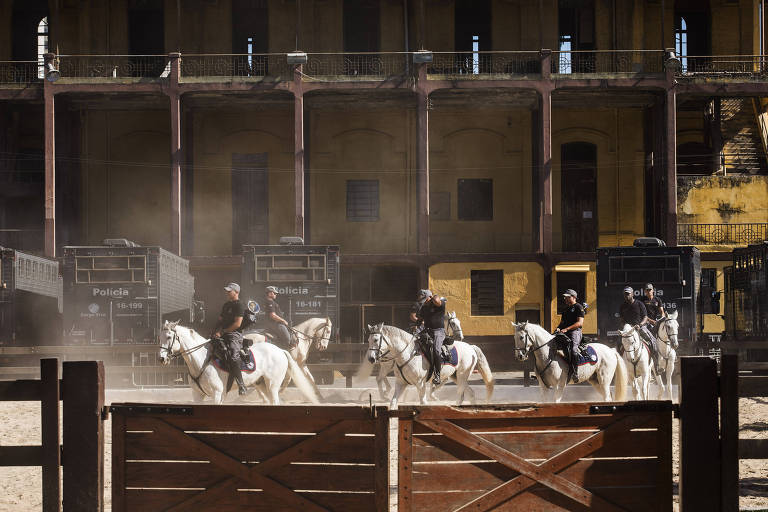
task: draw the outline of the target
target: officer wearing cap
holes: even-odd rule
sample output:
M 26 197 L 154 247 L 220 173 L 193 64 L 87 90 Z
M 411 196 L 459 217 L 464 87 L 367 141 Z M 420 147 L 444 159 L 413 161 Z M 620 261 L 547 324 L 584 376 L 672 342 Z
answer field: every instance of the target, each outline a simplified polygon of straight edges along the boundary
M 424 327 L 429 333 L 433 341 L 433 359 L 434 365 L 433 384 L 437 385 L 441 384 L 440 375 L 442 363 L 442 345 L 445 338 L 444 318 L 445 316 L 445 300 L 436 294 L 432 294 L 428 290 L 424 290 L 429 296 L 423 303 L 417 316 L 418 321 L 423 323 Z
M 410 330 L 414 335 L 420 331 L 420 321 L 418 315 L 420 310 L 423 305 L 432 295 L 431 291 L 427 289 L 421 289 L 417 295 L 417 301 L 412 305 L 409 316 L 409 326 Z
M 655 338 L 648 329 L 647 325 L 649 320 L 647 311 L 643 302 L 634 299 L 634 290 L 628 286 L 624 288 L 624 301 L 621 306 L 619 311 L 622 321 L 634 327 L 638 332 L 641 337 L 647 341 L 651 349 L 651 354 L 656 368 L 658 369 L 658 351 Z
M 266 327 L 268 332 L 277 338 L 281 345 L 292 348 L 295 344 L 291 335 L 288 329 L 289 324 L 284 318 L 284 314 L 276 300 L 278 293 L 277 287 L 272 286 L 265 287 L 266 303 L 264 308 L 266 316 Z
M 567 337 L 570 341 L 570 346 L 568 347 L 570 368 L 570 372 L 575 382 L 578 378 L 577 365 L 577 360 L 579 352 L 579 345 L 582 339 L 582 330 L 585 313 L 582 305 L 577 302 L 577 292 L 572 289 L 566 289 L 562 295 L 567 307 L 563 312 L 555 333 L 561 333 Z
M 227 347 L 228 355 L 228 362 L 229 370 L 237 383 L 239 395 L 244 395 L 247 391 L 243 381 L 240 365 L 241 361 L 241 357 L 240 352 L 242 348 L 243 339 L 241 328 L 244 312 L 244 306 L 239 300 L 240 286 L 236 283 L 229 283 L 224 288 L 228 301 L 224 304 L 214 333 L 214 337 L 222 339 Z
M 654 286 L 649 282 L 645 287 L 645 295 L 643 299 L 643 302 L 646 308 L 649 319 L 649 323 L 655 327 L 654 332 L 657 332 L 658 320 L 666 316 L 666 312 L 664 310 L 662 301 L 657 297 L 655 295 Z

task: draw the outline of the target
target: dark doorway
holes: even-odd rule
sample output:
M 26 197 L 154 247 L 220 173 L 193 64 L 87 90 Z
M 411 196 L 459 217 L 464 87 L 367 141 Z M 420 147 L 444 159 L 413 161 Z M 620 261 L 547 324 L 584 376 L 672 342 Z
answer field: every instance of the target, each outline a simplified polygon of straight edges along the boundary
M 13 2 L 12 21 L 11 54 L 13 60 L 22 61 L 34 61 L 38 59 L 38 26 L 43 18 L 48 17 L 48 6 L 46 1 L 40 0 L 16 0 Z
M 232 248 L 233 254 L 241 254 L 243 244 L 267 244 L 269 235 L 269 203 L 267 157 L 266 152 L 257 154 L 232 154 L 232 161 Z
M 586 273 L 582 272 L 556 272 L 557 296 L 557 314 L 561 315 L 567 306 L 562 295 L 565 290 L 571 289 L 577 292 L 577 302 L 582 303 L 586 301 Z
M 595 15 L 594 2 L 590 0 L 559 0 L 558 7 L 559 44 L 558 73 L 587 73 L 596 71 L 594 53 L 570 53 L 576 51 L 595 50 Z
M 165 55 L 164 28 L 164 19 L 163 2 L 159 0 L 133 0 L 129 3 L 128 14 L 129 53 L 133 55 Z
M 561 177 L 562 225 L 563 234 L 562 243 L 564 252 L 586 252 L 595 251 L 597 244 L 596 180 L 597 158 L 597 148 L 594 144 L 582 142 L 576 142 L 561 145 Z
M 380 12 L 378 0 L 345 0 L 343 6 L 344 52 L 376 52 L 380 50 Z
M 489 73 L 491 60 L 479 52 L 486 52 L 492 50 L 491 12 L 491 5 L 489 0 L 456 0 L 455 9 L 455 51 L 460 53 L 460 70 L 468 74 Z
M 238 67 L 242 67 L 245 75 L 250 76 L 264 76 L 268 74 L 266 55 L 258 55 L 268 53 L 269 48 L 268 25 L 268 9 L 266 0 L 233 0 L 232 7 L 232 53 L 244 55 L 237 60 Z

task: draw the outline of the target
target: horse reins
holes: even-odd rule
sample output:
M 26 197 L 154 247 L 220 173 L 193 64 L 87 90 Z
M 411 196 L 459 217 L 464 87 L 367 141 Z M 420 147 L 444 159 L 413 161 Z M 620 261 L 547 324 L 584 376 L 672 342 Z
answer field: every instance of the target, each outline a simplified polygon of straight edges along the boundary
M 207 340 L 203 343 L 184 350 L 180 350 L 176 355 L 171 352 L 173 346 L 178 339 L 178 334 L 176 333 L 175 328 L 169 330 L 173 335 L 171 343 L 169 347 L 161 346 L 161 348 L 165 350 L 168 356 L 171 360 L 188 355 L 204 347 L 210 343 L 210 340 Z M 195 383 L 200 390 L 205 396 L 209 396 L 204 390 L 199 381 L 211 360 L 211 354 L 208 353 L 199 373 L 197 377 L 193 376 L 188 365 L 187 366 L 189 376 Z M 193 332 L 190 328 L 190 332 Z
M 411 346 L 411 341 L 409 341 L 403 349 L 397 352 L 389 360 L 383 360 L 382 357 L 390 352 L 389 349 L 393 348 L 391 344 L 383 333 L 384 332 L 372 333 L 377 334 L 381 337 L 376 351 L 379 353 L 379 362 L 385 362 L 394 361 L 403 379 L 408 385 L 412 385 L 405 376 L 402 370 L 408 363 L 416 357 L 416 351 L 414 351 L 410 358 L 401 365 L 396 364 L 396 357 L 406 351 Z M 386 353 L 382 354 L 381 347 L 381 343 L 382 339 L 386 343 L 389 348 Z M 414 335 L 412 341 L 416 339 Z
M 531 348 L 526 349 L 527 341 L 524 341 L 524 347 L 519 349 L 516 345 L 514 349 L 519 351 L 526 354 L 537 351 L 549 345 L 555 341 L 558 337 L 553 337 L 552 339 L 545 343 L 537 347 L 533 347 L 533 342 L 531 342 Z M 534 366 L 538 376 L 542 376 L 545 371 L 551 366 L 555 359 L 554 355 L 553 357 L 554 352 L 550 352 L 546 366 L 540 371 L 537 364 L 535 357 L 534 358 Z M 522 333 L 526 335 L 526 340 L 530 340 L 531 338 L 530 334 L 524 329 L 522 329 Z
M 313 343 L 317 344 L 325 338 L 325 336 L 318 338 L 318 332 L 322 329 L 323 331 L 329 327 L 329 323 L 330 319 L 326 318 L 322 326 L 317 327 L 314 331 L 311 337 L 303 332 L 296 329 L 294 327 L 286 326 L 289 330 Z M 332 333 L 328 333 L 328 338 L 329 340 Z

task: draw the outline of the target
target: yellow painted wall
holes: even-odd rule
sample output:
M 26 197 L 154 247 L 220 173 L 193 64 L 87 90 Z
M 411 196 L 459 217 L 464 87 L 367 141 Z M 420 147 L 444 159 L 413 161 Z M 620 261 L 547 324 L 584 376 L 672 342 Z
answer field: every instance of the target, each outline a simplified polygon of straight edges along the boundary
M 83 174 L 82 187 L 82 226 L 86 243 L 99 243 L 105 238 L 127 238 L 143 245 L 170 246 L 171 211 L 170 206 L 170 125 L 167 111 L 106 111 L 86 110 L 82 141 Z
M 313 110 L 310 115 L 311 145 L 311 164 L 309 188 L 311 241 L 316 244 L 341 244 L 342 253 L 364 254 L 377 253 L 413 253 L 416 249 L 416 176 L 412 160 L 415 154 L 412 147 L 415 138 L 413 113 L 405 110 L 365 112 Z M 379 179 L 379 220 L 372 222 L 348 221 L 346 217 L 346 200 L 347 180 L 366 180 Z
M 553 173 L 553 249 L 558 252 L 562 248 L 561 167 L 561 145 L 571 142 L 587 142 L 597 145 L 597 206 L 599 246 L 631 245 L 633 240 L 644 233 L 644 172 L 645 154 L 643 142 L 643 113 L 641 109 L 628 108 L 624 109 L 557 109 L 553 114 L 553 140 L 552 151 Z
M 293 118 L 292 112 L 287 110 L 261 111 L 244 109 L 240 111 L 208 111 L 196 112 L 194 118 L 194 250 L 197 255 L 225 255 L 231 253 L 232 233 L 231 178 L 232 153 L 252 154 L 267 153 L 269 192 L 269 243 L 276 244 L 281 236 L 292 235 L 294 231 L 295 208 L 294 187 Z
M 532 208 L 530 111 L 519 109 L 511 111 L 475 110 L 443 112 L 437 110 L 430 114 L 430 192 L 450 194 L 450 220 L 430 220 L 431 250 L 438 253 L 457 252 L 531 252 L 531 214 Z M 458 221 L 457 181 L 464 178 L 489 178 L 493 180 L 493 203 L 494 213 L 492 221 Z
M 578 297 L 578 303 L 586 302 L 588 306 L 587 313 L 584 320 L 583 331 L 584 334 L 597 334 L 596 271 L 596 266 L 595 262 L 561 262 L 553 272 L 552 287 L 552 300 L 550 305 L 552 322 L 550 328 L 550 332 L 554 331 L 560 321 L 560 316 L 557 312 L 559 301 L 564 301 L 561 295 L 565 288 L 557 283 L 557 275 L 561 272 L 577 271 L 586 274 L 585 287 L 586 297 Z M 585 273 L 582 268 L 589 268 Z M 573 270 L 568 269 L 570 266 Z
M 431 266 L 429 270 L 429 290 L 448 298 L 447 311 L 454 311 L 461 320 L 464 334 L 468 336 L 499 335 L 511 335 L 515 333 L 511 323 L 515 321 L 515 309 L 538 309 L 542 318 L 544 301 L 543 297 L 544 281 L 543 271 L 539 264 L 531 262 L 505 262 L 501 263 L 442 263 Z M 471 316 L 471 270 L 504 270 L 504 314 L 500 316 Z

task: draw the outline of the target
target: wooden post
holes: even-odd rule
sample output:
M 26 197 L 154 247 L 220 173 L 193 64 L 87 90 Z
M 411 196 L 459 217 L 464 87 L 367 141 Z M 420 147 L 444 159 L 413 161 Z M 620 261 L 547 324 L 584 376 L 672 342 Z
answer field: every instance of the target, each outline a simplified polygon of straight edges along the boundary
M 304 163 L 305 157 L 304 122 L 304 103 L 302 85 L 302 64 L 297 64 L 294 70 L 294 165 L 295 209 L 295 235 L 305 239 L 305 186 L 304 175 L 305 167 Z
M 63 431 L 64 451 L 63 456 L 64 510 L 85 510 L 99 512 L 103 510 L 104 468 L 104 429 L 101 415 L 105 400 L 104 379 L 104 367 L 101 361 L 63 362 L 63 374 L 64 426 Z
M 389 422 L 390 420 L 387 407 L 383 406 L 377 406 L 374 408 L 375 414 L 375 496 L 376 510 L 380 512 L 389 512 Z
M 410 418 L 400 417 L 398 421 L 398 511 L 403 512 L 410 512 L 413 506 L 412 495 L 412 468 L 413 452 L 412 448 L 413 420 Z
M 170 102 L 171 132 L 171 243 L 170 249 L 177 255 L 181 255 L 182 213 L 182 195 L 181 190 L 182 172 L 181 168 L 182 156 L 181 119 L 181 102 L 178 85 L 180 78 L 180 53 L 170 53 L 169 57 L 170 61 L 170 84 L 168 94 Z
M 56 181 L 55 172 L 55 105 L 53 89 L 53 85 L 50 81 L 43 79 L 44 105 L 44 166 L 45 170 L 44 189 L 44 245 L 45 257 L 56 258 L 56 225 L 55 185 Z M 55 57 L 53 54 L 45 54 L 44 59 L 46 63 L 54 61 Z
M 41 416 L 42 450 L 42 503 L 44 512 L 57 512 L 61 510 L 61 492 L 60 469 L 61 464 L 60 433 L 59 429 L 60 421 L 59 403 L 60 399 L 60 393 L 58 363 L 58 358 L 40 359 L 41 375 Z
M 738 367 L 737 354 L 723 354 L 721 360 L 720 391 L 721 455 L 721 471 L 722 493 L 721 510 L 725 512 L 739 512 L 739 492 L 738 488 L 739 474 L 739 412 Z
M 417 97 L 417 138 L 418 196 L 417 219 L 418 245 L 418 254 L 429 254 L 429 200 L 430 182 L 429 159 L 429 94 L 427 86 L 426 64 L 420 63 L 417 69 L 418 77 L 416 89 Z
M 716 504 L 721 503 L 721 481 L 720 446 L 718 428 L 718 385 L 715 360 L 706 357 L 681 357 L 680 413 L 681 420 L 679 434 L 680 455 L 679 490 L 681 512 L 708 510 L 716 509 Z
M 120 412 L 111 414 L 112 434 L 112 512 L 127 512 L 125 489 L 125 432 L 126 418 L 123 413 Z

